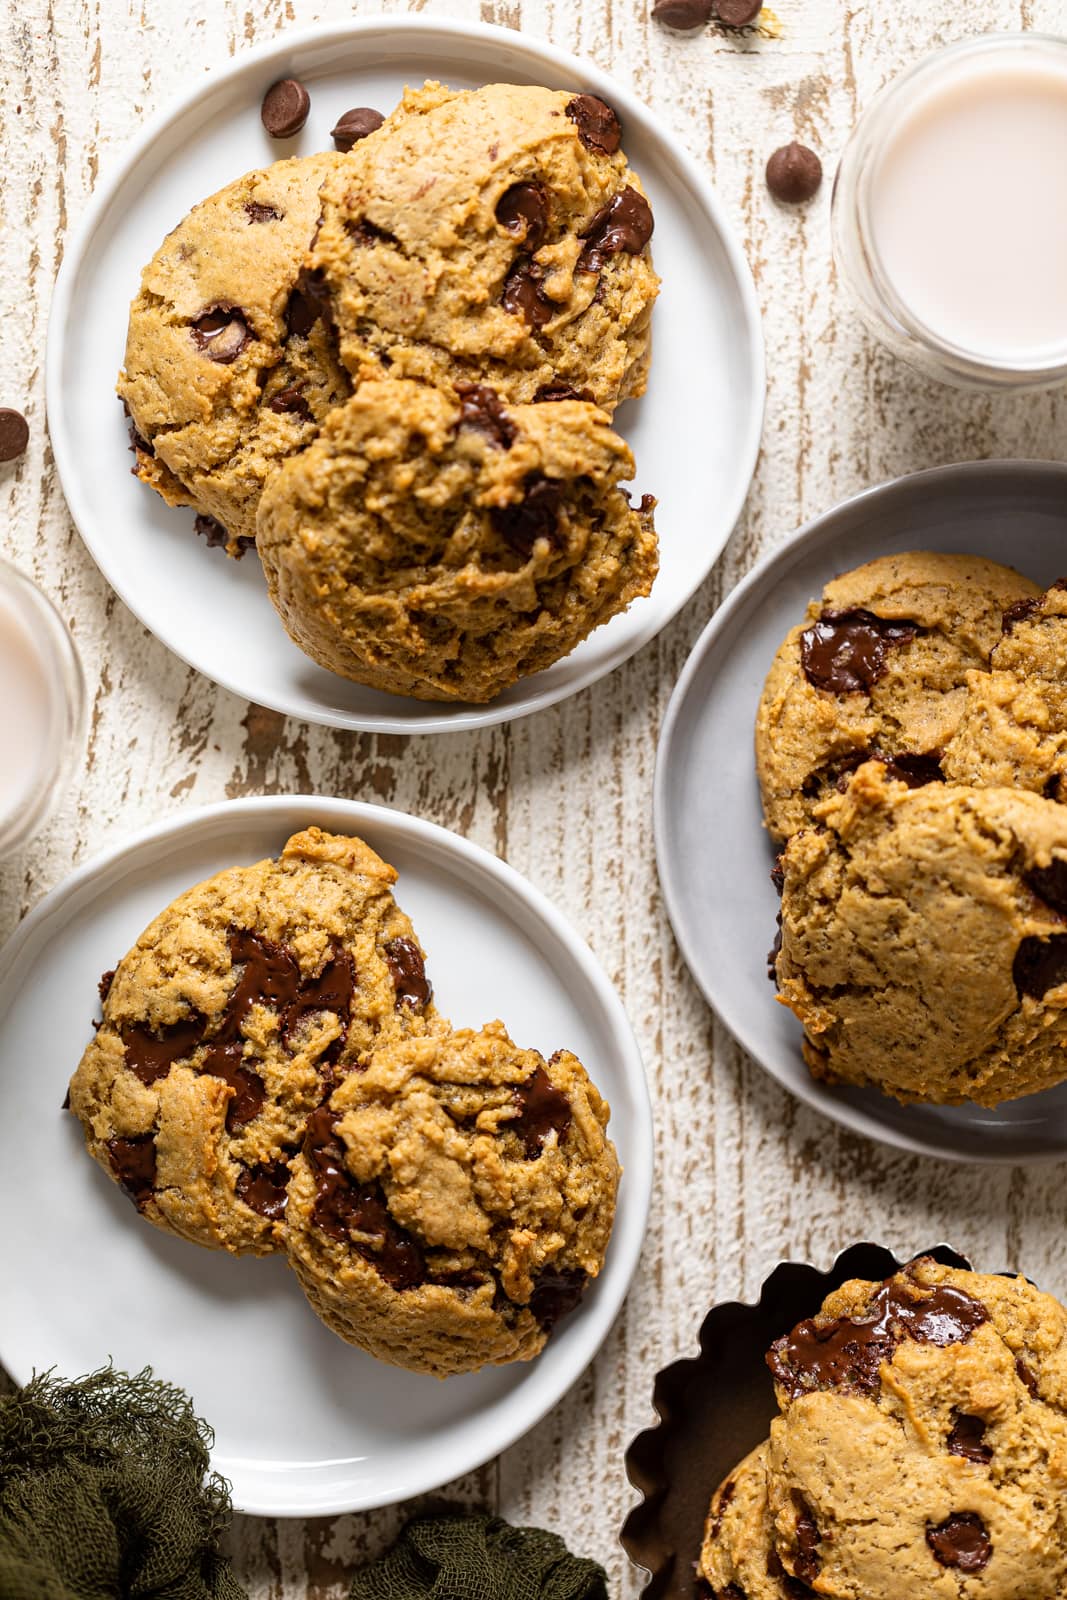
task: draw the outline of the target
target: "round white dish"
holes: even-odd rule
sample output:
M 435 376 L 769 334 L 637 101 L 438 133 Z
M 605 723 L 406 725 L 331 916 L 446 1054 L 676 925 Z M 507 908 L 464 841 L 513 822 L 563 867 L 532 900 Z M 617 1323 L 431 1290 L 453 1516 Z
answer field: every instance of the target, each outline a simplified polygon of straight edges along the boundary
M 105 576 L 137 617 L 183 660 L 242 697 L 309 721 L 357 729 L 411 733 L 491 725 L 546 707 L 592 683 L 633 654 L 670 620 L 707 575 L 737 520 L 754 468 L 762 424 L 764 385 L 762 333 L 751 274 L 711 187 L 680 141 L 627 90 L 591 65 L 540 41 L 485 24 L 397 14 L 285 35 L 197 81 L 175 106 L 149 122 L 101 186 L 67 246 L 53 301 L 47 364 L 48 427 L 63 488 L 82 537 Z M 129 475 L 128 432 L 113 389 L 124 348 L 128 307 L 143 268 L 164 236 L 195 202 L 243 172 L 282 157 L 331 148 L 329 131 L 342 111 L 360 103 L 391 110 L 404 86 L 430 77 L 462 88 L 501 79 L 591 90 L 615 104 L 623 122 L 626 148 L 650 195 L 656 220 L 653 254 L 664 285 L 654 318 L 655 358 L 647 396 L 620 409 L 617 423 L 638 459 L 637 489 L 658 494 L 662 566 L 652 594 L 596 633 L 563 661 L 513 687 L 487 707 L 437 705 L 386 695 L 326 673 L 291 643 L 272 607 L 254 554 L 232 563 L 193 534 L 191 512 L 173 511 Z M 269 140 L 259 121 L 265 87 L 285 75 L 306 81 L 313 101 L 307 127 L 292 141 Z
M 762 824 L 753 752 L 754 721 L 764 679 L 780 642 L 830 577 L 880 555 L 914 548 L 972 553 L 1013 565 L 1038 582 L 1050 583 L 1067 571 L 1067 464 L 1038 462 L 978 462 L 924 471 L 866 491 L 819 516 L 752 571 L 727 600 L 700 637 L 676 686 L 661 733 L 655 783 L 655 836 L 660 880 L 676 938 L 697 985 L 739 1042 L 771 1075 L 801 1099 L 852 1130 L 907 1151 L 961 1161 L 1005 1163 L 1067 1157 L 1067 1084 L 996 1108 L 904 1106 L 874 1091 L 822 1085 L 811 1078 L 801 1058 L 801 1026 L 775 999 L 766 957 L 774 938 L 778 900 L 769 876 L 775 854 Z
M 596 1354 L 625 1297 L 645 1232 L 652 1177 L 652 1122 L 640 1055 L 620 1000 L 591 954 L 558 911 L 505 863 L 439 827 L 387 809 L 344 800 L 286 796 L 225 803 L 166 819 L 79 868 L 33 909 L 0 958 L 0 1124 L 18 1132 L 5 1156 L 5 1190 L 15 1200 L 0 1215 L 0 1359 L 19 1383 L 49 1366 L 73 1377 L 109 1360 L 133 1372 L 150 1363 L 160 1376 L 184 1386 L 215 1431 L 214 1465 L 231 1481 L 238 1510 L 261 1515 L 318 1515 L 385 1505 L 415 1495 L 476 1467 L 510 1444 L 555 1405 Z M 226 865 L 274 854 L 292 831 L 311 824 L 360 834 L 399 870 L 398 899 L 420 931 L 439 1008 L 458 1025 L 477 1025 L 500 1015 L 517 1041 L 548 1053 L 564 1044 L 576 1051 L 612 1105 L 611 1131 L 625 1171 L 606 1268 L 536 1361 L 442 1381 L 388 1367 L 344 1344 L 316 1320 L 282 1259 L 236 1259 L 195 1247 L 145 1224 L 85 1152 L 77 1122 L 61 1111 L 67 1080 L 91 1034 L 98 976 L 124 953 L 155 914 L 183 889 Z

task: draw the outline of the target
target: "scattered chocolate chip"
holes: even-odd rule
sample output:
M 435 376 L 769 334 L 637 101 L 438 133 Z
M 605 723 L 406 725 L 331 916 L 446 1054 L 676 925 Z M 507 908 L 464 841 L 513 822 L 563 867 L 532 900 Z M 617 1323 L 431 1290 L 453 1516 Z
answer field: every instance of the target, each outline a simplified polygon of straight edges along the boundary
M 246 346 L 250 337 L 249 327 L 240 308 L 228 305 L 219 305 L 210 308 L 191 324 L 191 333 L 196 347 L 211 360 L 219 364 L 231 364 Z
M 891 757 L 878 754 L 875 758 L 883 762 L 888 778 L 903 782 L 910 788 L 919 788 L 931 783 L 945 781 L 941 763 L 941 751 L 934 751 L 926 753 L 904 752 Z
M 619 252 L 638 254 L 644 249 L 652 235 L 654 224 L 652 212 L 647 200 L 637 190 L 627 186 L 604 207 L 597 211 L 580 235 L 586 242 L 577 263 L 578 270 L 585 272 L 600 271 L 608 257 Z
M 296 135 L 305 125 L 310 107 L 310 96 L 304 85 L 295 79 L 284 79 L 276 82 L 268 89 L 263 99 L 261 109 L 261 120 L 268 134 L 274 139 L 287 139 Z
M 501 196 L 495 208 L 496 219 L 507 232 L 522 240 L 531 253 L 535 252 L 543 241 L 547 226 L 548 214 L 548 202 L 546 192 L 542 184 L 532 181 L 524 181 L 512 185 Z
M 964 1573 L 976 1573 L 984 1570 L 991 1558 L 993 1549 L 985 1524 L 977 1514 L 972 1512 L 954 1512 L 938 1526 L 926 1526 L 926 1541 L 935 1558 L 941 1566 L 956 1569 Z
M 106 1142 L 112 1169 L 120 1185 L 140 1210 L 154 1192 L 156 1177 L 156 1155 L 154 1134 L 128 1138 L 113 1138 Z
M 290 385 L 277 392 L 267 403 L 269 410 L 277 414 L 289 414 L 297 416 L 303 421 L 313 421 L 313 415 L 309 404 L 296 385 Z
M 195 1009 L 190 1016 L 162 1028 L 157 1036 L 147 1027 L 139 1024 L 127 1023 L 120 1026 L 119 1032 L 125 1048 L 125 1064 L 143 1084 L 149 1085 L 166 1076 L 175 1062 L 189 1058 L 201 1042 L 207 1019 Z
M 528 559 L 531 555 L 538 539 L 545 538 L 555 542 L 563 493 L 562 485 L 539 474 L 531 474 L 526 478 L 524 499 L 519 504 L 492 508 L 489 514 L 492 527 L 517 553 Z
M 1038 1398 L 1039 1388 L 1036 1376 L 1021 1356 L 1015 1360 L 1016 1373 L 1031 1397 Z
M 327 330 L 333 330 L 332 302 L 324 274 L 319 270 L 302 269 L 291 292 L 285 314 L 287 331 L 290 336 L 307 337 L 320 319 Z
M 426 976 L 424 958 L 418 945 L 410 937 L 402 936 L 389 941 L 384 947 L 383 953 L 394 983 L 397 1007 L 405 1006 L 413 1010 L 421 1009 L 430 1003 L 432 995 L 432 986 Z
M 270 221 L 281 220 L 282 214 L 272 205 L 251 201 L 245 203 L 244 208 L 250 223 L 265 223 Z
M 366 107 L 358 107 L 344 112 L 332 130 L 331 135 L 336 150 L 346 154 L 355 144 L 381 127 L 384 121 L 382 114 L 372 108 Z
M 518 1109 L 518 1115 L 507 1123 L 506 1127 L 516 1132 L 522 1140 L 527 1159 L 536 1159 L 541 1153 L 545 1140 L 553 1129 L 557 1133 L 558 1141 L 562 1141 L 570 1127 L 572 1116 L 570 1103 L 565 1094 L 554 1085 L 543 1068 L 539 1065 L 529 1078 L 512 1090 L 512 1097 Z
M 1067 857 L 1053 857 L 1047 867 L 1033 869 L 1025 875 L 1025 883 L 1037 896 L 1061 915 L 1067 916 Z
M 456 392 L 461 402 L 460 427 L 472 427 L 484 434 L 493 444 L 502 449 L 509 449 L 517 436 L 517 430 L 510 420 L 497 392 L 487 385 L 475 384 L 456 384 Z
M 1017 949 L 1013 963 L 1013 979 L 1018 993 L 1040 1000 L 1051 990 L 1067 982 L 1067 933 L 1046 938 L 1028 937 L 1023 939 Z
M 0 462 L 9 462 L 21 456 L 27 448 L 29 440 L 29 430 L 27 421 L 21 413 L 12 408 L 0 407 Z
M 591 391 L 585 388 L 578 390 L 562 382 L 553 382 L 542 386 L 536 391 L 533 397 L 534 403 L 558 402 L 568 400 L 577 400 L 595 404 L 595 398 Z
M 399 241 L 395 235 L 379 227 L 366 218 L 346 220 L 345 232 L 358 246 L 367 247 L 377 242 L 386 242 L 399 247 Z
M 355 1185 L 345 1168 L 343 1147 L 336 1131 L 338 1116 L 323 1106 L 309 1117 L 303 1150 L 316 1177 L 317 1189 L 312 1214 L 312 1222 L 333 1238 L 350 1244 L 394 1288 L 401 1292 L 426 1280 L 425 1258 L 416 1240 L 391 1217 L 379 1184 Z M 353 1233 L 369 1236 L 365 1239 L 352 1238 Z
M 778 1385 L 792 1398 L 817 1389 L 841 1389 L 869 1393 L 877 1392 L 881 1364 L 905 1338 L 942 1347 L 966 1341 L 975 1329 L 990 1319 L 986 1307 L 968 1293 L 946 1284 L 912 1292 L 904 1283 L 892 1278 L 880 1286 L 871 1298 L 869 1315 L 861 1318 L 839 1318 L 824 1323 L 814 1318 L 803 1321 L 773 1344 L 766 1360 Z
M 529 1308 L 544 1331 L 549 1332 L 561 1318 L 576 1308 L 582 1297 L 587 1281 L 587 1275 L 579 1269 L 544 1269 L 537 1276 L 533 1293 L 529 1303 Z
M 916 623 L 883 619 L 866 610 L 857 609 L 843 612 L 827 612 L 801 633 L 801 661 L 805 675 L 814 687 L 837 693 L 867 692 L 884 673 L 889 647 L 909 642 L 921 631 Z
M 619 147 L 622 135 L 621 123 L 613 109 L 601 99 L 589 94 L 581 94 L 572 99 L 565 108 L 566 115 L 575 123 L 580 141 L 587 148 L 601 154 L 612 155 Z
M 287 1189 L 290 1173 L 288 1164 L 283 1160 L 271 1163 L 258 1164 L 240 1171 L 236 1183 L 236 1196 L 257 1213 L 271 1220 L 277 1220 L 284 1216 L 287 1203 Z
M 506 275 L 500 303 L 508 313 L 515 315 L 521 315 L 531 327 L 540 328 L 546 325 L 558 309 L 545 294 L 541 286 L 544 278 L 544 269 L 525 254 L 519 254 Z
M 1036 598 L 1024 598 L 1010 604 L 1002 611 L 1002 632 L 1007 633 L 1018 623 L 1028 619 L 1037 611 L 1040 601 Z
M 115 969 L 109 969 L 100 976 L 97 987 L 101 1005 L 105 1003 L 109 994 L 115 975 Z
M 711 17 L 714 9 L 713 0 L 655 0 L 651 14 L 654 20 L 666 26 L 679 31 L 687 31 L 706 25 Z
M 776 150 L 769 159 L 766 168 L 766 184 L 773 197 L 780 202 L 792 205 L 810 201 L 821 186 L 823 172 L 821 160 L 816 153 L 806 146 L 794 141 Z
M 715 13 L 719 21 L 730 27 L 743 27 L 755 21 L 762 8 L 763 0 L 716 0 Z
M 954 1423 L 947 1440 L 947 1450 L 951 1453 L 981 1464 L 987 1464 L 992 1458 L 993 1452 L 991 1447 L 983 1443 L 986 1430 L 985 1420 L 972 1415 L 956 1413 Z
M 795 1533 L 798 1548 L 794 1563 L 796 1575 L 801 1581 L 810 1585 L 814 1583 L 821 1569 L 819 1550 L 821 1538 L 817 1523 L 810 1507 L 801 1495 L 794 1490 L 793 1499 L 796 1516 Z

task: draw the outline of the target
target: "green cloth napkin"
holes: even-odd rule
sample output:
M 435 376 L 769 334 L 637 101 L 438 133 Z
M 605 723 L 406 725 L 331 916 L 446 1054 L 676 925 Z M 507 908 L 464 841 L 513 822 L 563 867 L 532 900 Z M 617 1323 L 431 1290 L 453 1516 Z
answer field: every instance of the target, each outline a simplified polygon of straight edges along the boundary
M 209 1469 L 210 1431 L 196 1417 L 184 1392 L 153 1378 L 150 1368 L 133 1377 L 109 1368 L 69 1383 L 45 1373 L 0 1402 L 0 1597 L 11 1600 L 248 1600 L 218 1551 L 218 1540 L 229 1520 L 228 1485 Z
M 484 1515 L 442 1515 L 414 1520 L 405 1527 L 396 1543 L 384 1556 L 360 1569 L 353 1578 L 349 1600 L 607 1600 L 606 1575 L 595 1561 L 572 1556 L 558 1535 L 533 1527 L 514 1527 L 500 1518 Z

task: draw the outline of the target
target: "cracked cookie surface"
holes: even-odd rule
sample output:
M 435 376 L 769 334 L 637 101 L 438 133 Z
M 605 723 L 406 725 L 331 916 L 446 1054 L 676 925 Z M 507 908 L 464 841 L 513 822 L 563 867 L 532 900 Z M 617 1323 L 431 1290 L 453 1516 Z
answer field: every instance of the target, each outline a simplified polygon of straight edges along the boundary
M 194 208 L 164 241 L 146 269 L 131 308 L 124 364 L 117 387 L 133 425 L 137 475 L 172 505 L 192 505 L 205 521 L 199 525 L 212 543 L 223 543 L 237 555 L 254 540 L 256 507 L 264 484 L 279 462 L 307 446 L 329 410 L 351 391 L 322 302 L 304 287 L 301 267 L 319 215 L 319 185 L 345 158 L 333 153 L 286 160 L 243 176 Z
M 782 644 L 768 674 L 756 717 L 756 761 L 767 828 L 780 841 L 813 823 L 815 808 L 867 758 L 883 756 L 894 774 L 916 787 L 948 776 L 942 759 L 965 709 L 970 674 L 985 672 L 1002 637 L 1003 616 L 1011 607 L 1040 597 L 1040 588 L 1010 568 L 977 557 L 936 552 L 912 552 L 880 558 L 832 580 Z
M 385 1041 L 310 1119 L 304 1147 L 293 1166 L 288 1223 L 288 1254 L 313 1309 L 343 1339 L 392 1364 L 442 1376 L 533 1357 L 542 1349 L 555 1322 L 576 1305 L 586 1284 L 602 1267 L 614 1217 L 619 1168 L 606 1128 L 610 1111 L 575 1056 L 562 1050 L 549 1059 L 514 1045 L 499 1021 L 478 1030 L 452 1030 L 437 1020 L 421 1036 Z
M 263 495 L 259 517 L 259 549 L 272 600 L 296 644 L 328 670 L 383 690 L 433 700 L 486 702 L 524 675 L 543 669 L 572 650 L 587 634 L 650 590 L 659 563 L 650 497 L 634 510 L 618 484 L 633 473 L 633 456 L 599 409 L 581 401 L 506 407 L 486 385 L 447 390 L 393 378 L 363 383 L 351 400 L 331 414 L 317 441 L 278 472 Z
M 192 1242 L 237 1253 L 268 1253 L 283 1247 L 289 1165 L 302 1140 L 305 1122 L 336 1078 L 364 1059 L 379 1039 L 422 1027 L 433 1011 L 422 951 L 410 923 L 391 896 L 396 873 L 362 841 L 309 829 L 290 838 L 278 858 L 226 870 L 186 891 L 155 919 L 102 987 L 103 1021 L 70 1082 L 70 1106 L 83 1128 L 88 1150 L 149 1221 Z
M 322 218 L 308 262 L 330 295 L 344 362 L 356 377 L 380 375 L 383 363 L 395 375 L 436 383 L 487 382 L 512 401 L 530 402 L 560 385 L 608 409 L 644 391 L 649 357 L 649 324 L 658 286 L 648 247 L 654 220 L 642 187 L 620 148 L 621 128 L 613 110 L 594 97 L 527 85 L 492 84 L 464 92 L 431 83 L 405 93 L 400 106 L 331 173 L 322 189 Z
M 937 784 L 914 790 L 888 779 L 883 764 L 871 761 L 858 769 L 845 790 L 815 809 L 819 827 L 795 834 L 783 853 L 782 943 L 776 965 L 780 998 L 805 1025 L 804 1058 L 816 1078 L 875 1087 L 900 1100 L 995 1105 L 1067 1079 L 1067 809 L 1030 792 Z

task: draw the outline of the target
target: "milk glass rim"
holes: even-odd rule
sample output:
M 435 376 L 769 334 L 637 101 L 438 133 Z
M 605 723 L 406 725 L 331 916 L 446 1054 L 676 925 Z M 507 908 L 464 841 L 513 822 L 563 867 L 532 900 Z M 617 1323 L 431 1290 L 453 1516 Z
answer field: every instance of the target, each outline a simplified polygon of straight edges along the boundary
M 1067 64 L 1067 36 L 1030 30 L 987 33 L 950 43 L 920 57 L 881 88 L 862 113 L 847 142 L 834 180 L 833 203 L 839 209 L 842 188 L 849 187 L 852 219 L 872 281 L 885 310 L 903 334 L 922 345 L 963 378 L 1010 387 L 1013 381 L 1036 386 L 1067 377 L 1067 337 L 1056 346 L 1036 351 L 1031 359 L 1010 356 L 1000 358 L 942 337 L 909 307 L 893 286 L 877 246 L 869 212 L 870 189 L 882 145 L 903 100 L 913 102 L 919 89 L 961 60 L 1008 51 L 1022 54 L 1059 53 Z
M 86 710 L 85 680 L 80 658 L 71 633 L 54 603 L 36 582 L 5 556 L 0 554 L 0 590 L 25 602 L 19 612 L 44 660 L 49 678 L 50 702 L 49 726 L 40 779 L 11 816 L 0 815 L 0 855 L 9 855 L 34 835 L 51 815 L 72 774 L 74 762 L 84 734 Z

